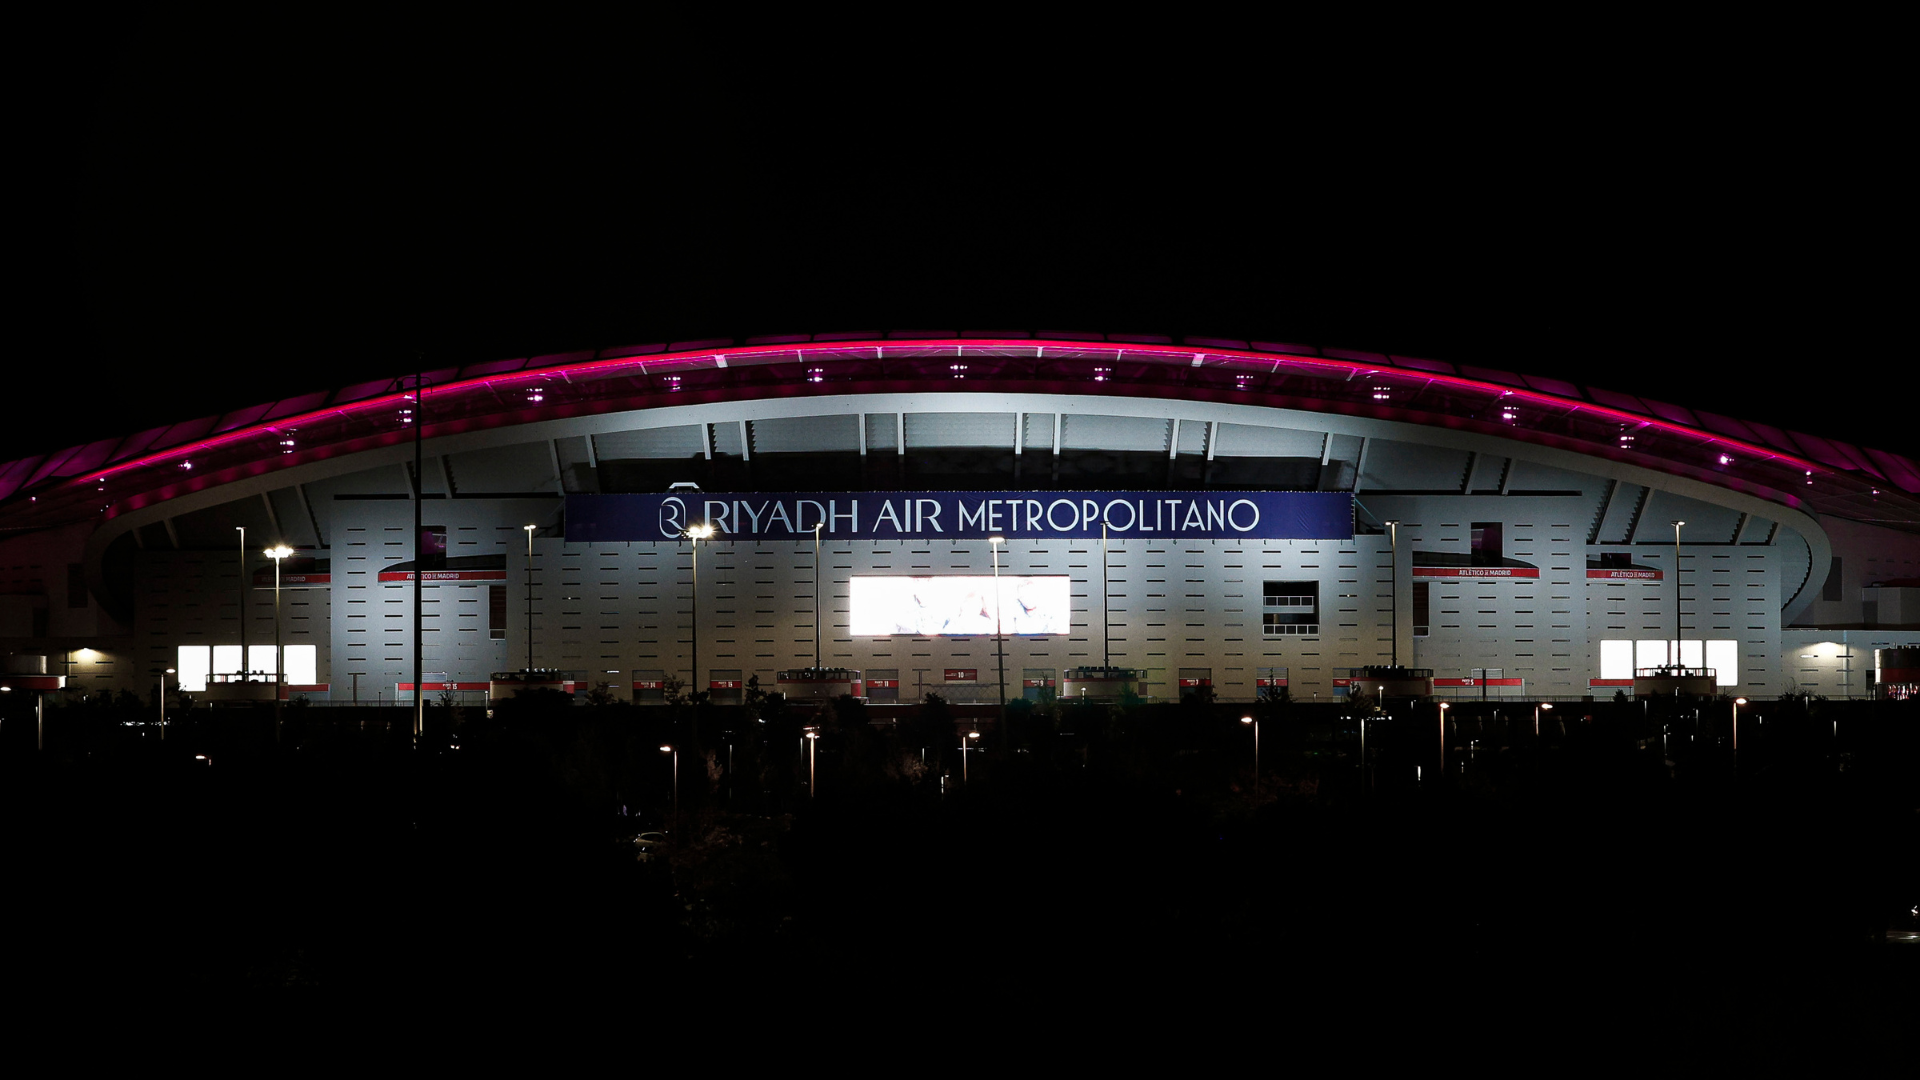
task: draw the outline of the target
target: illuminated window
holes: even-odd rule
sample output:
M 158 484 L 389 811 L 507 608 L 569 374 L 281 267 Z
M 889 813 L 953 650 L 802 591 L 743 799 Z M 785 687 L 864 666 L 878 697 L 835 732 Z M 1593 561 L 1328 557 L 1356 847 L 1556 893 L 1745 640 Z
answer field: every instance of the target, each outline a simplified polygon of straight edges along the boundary
M 1070 632 L 1072 607 L 1069 576 L 1003 576 L 998 580 L 999 602 L 995 602 L 995 578 L 988 576 L 856 576 L 850 579 L 850 631 L 857 636 L 993 636 L 997 627 L 1006 635 L 1050 635 Z
M 1635 660 L 1635 643 L 1627 640 L 1602 640 L 1600 644 L 1600 678 L 1605 679 L 1630 679 L 1634 676 Z
M 1685 639 L 1679 642 L 1678 660 L 1681 665 L 1690 668 L 1710 668 L 1714 670 L 1716 686 L 1738 685 L 1738 642 L 1724 639 L 1704 640 L 1698 639 Z M 1633 667 L 1643 670 L 1667 666 L 1674 654 L 1674 642 L 1670 639 L 1642 639 L 1633 642 Z M 1602 678 L 1623 678 L 1627 675 L 1607 675 L 1608 670 L 1617 670 L 1618 660 L 1609 661 L 1610 651 L 1622 648 L 1614 643 L 1602 641 Z
M 201 692 L 205 690 L 207 676 L 210 670 L 210 649 L 206 646 L 180 646 L 177 651 L 176 667 L 179 689 L 184 692 Z

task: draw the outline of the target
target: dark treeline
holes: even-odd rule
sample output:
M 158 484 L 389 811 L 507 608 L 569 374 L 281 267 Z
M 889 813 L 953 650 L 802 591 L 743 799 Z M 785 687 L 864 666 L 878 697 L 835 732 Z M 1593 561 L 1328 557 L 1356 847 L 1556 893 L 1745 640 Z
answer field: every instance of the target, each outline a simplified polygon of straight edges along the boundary
M 1179 1002 L 1213 994 L 1327 1010 L 1340 1001 L 1473 1023 L 1602 1015 L 1762 1041 L 1790 1037 L 1795 1016 L 1878 1032 L 1914 1004 L 1913 953 L 1881 942 L 1920 898 L 1920 715 L 1914 704 L 1796 699 L 1748 705 L 1733 753 L 1730 702 L 1560 704 L 1534 733 L 1532 710 L 1464 702 L 1443 718 L 1432 703 L 1218 706 L 1200 696 L 1178 704 L 1013 703 L 1006 732 L 960 720 L 937 698 L 888 726 L 849 698 L 809 712 L 753 689 L 743 707 L 520 698 L 486 712 L 434 703 L 416 748 L 405 709 L 285 708 L 277 735 L 270 711 L 173 710 L 163 743 L 147 701 L 81 701 L 48 710 L 45 751 L 34 751 L 32 711 L 10 701 L 0 719 L 7 864 L 13 880 L 8 935 L 29 945 L 12 976 L 88 993 L 309 987 L 345 993 L 526 993 L 529 986 L 605 990 L 674 1002 L 695 988 L 797 993 L 829 984 L 886 997 L 902 980 L 995 1000 Z M 671 835 L 665 858 L 642 864 L 627 837 L 655 829 Z M 1242 714 L 1260 719 L 1260 775 L 1253 774 L 1253 733 Z

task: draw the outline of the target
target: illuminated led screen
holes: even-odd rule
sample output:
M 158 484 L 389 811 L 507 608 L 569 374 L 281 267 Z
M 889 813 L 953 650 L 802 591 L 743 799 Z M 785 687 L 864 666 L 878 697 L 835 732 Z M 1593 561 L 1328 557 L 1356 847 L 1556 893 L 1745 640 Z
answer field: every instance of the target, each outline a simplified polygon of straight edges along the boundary
M 851 631 L 855 636 L 992 636 L 995 632 L 994 578 L 990 576 L 857 576 L 850 579 Z M 1048 635 L 1069 633 L 1071 596 L 1068 576 L 1001 576 L 1000 626 L 1003 633 L 1011 635 Z

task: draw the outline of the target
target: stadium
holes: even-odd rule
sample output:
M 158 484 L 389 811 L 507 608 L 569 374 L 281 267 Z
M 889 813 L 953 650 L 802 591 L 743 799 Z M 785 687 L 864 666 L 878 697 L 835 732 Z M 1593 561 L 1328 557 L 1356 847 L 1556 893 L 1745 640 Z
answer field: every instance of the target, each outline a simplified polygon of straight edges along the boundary
M 1920 466 L 1908 458 L 1628 393 L 1460 364 L 1282 343 L 1127 335 L 941 332 L 826 334 L 679 342 L 505 360 L 326 390 L 0 465 L 0 639 L 11 688 L 149 694 L 159 682 L 214 699 L 251 673 L 285 671 L 283 697 L 330 705 L 411 703 L 416 685 L 470 704 L 510 683 L 546 682 L 656 703 L 679 683 L 737 702 L 749 683 L 801 693 L 827 671 L 873 703 L 1126 693 L 1162 700 L 1202 687 L 1230 702 L 1284 686 L 1295 700 L 1336 701 L 1363 672 L 1391 666 L 1424 673 L 1437 697 L 1568 700 L 1633 692 L 1636 675 L 1681 664 L 1729 696 L 1902 694 L 1915 676 L 1894 651 L 1920 646 Z

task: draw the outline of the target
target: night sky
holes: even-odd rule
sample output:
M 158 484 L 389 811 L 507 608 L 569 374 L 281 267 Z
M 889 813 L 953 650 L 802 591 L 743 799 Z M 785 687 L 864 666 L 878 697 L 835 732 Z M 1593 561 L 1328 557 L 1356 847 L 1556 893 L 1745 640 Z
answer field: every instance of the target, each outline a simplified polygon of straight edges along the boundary
M 1160 332 L 1332 345 L 1559 376 L 1914 454 L 1920 443 L 1882 404 L 1913 389 L 1910 351 L 1879 327 L 1894 294 L 1872 254 L 1892 190 L 1881 160 L 1803 91 L 1773 90 L 1760 69 L 1643 66 L 1627 96 L 1595 79 L 1607 63 L 1558 57 L 1519 68 L 1412 61 L 1388 75 L 1252 56 L 1163 63 L 1193 41 L 1099 40 L 1033 53 L 1035 42 L 943 34 L 873 53 L 819 28 L 661 25 L 631 47 L 547 28 L 497 27 L 484 36 L 432 24 L 345 28 L 197 23 L 168 14 L 138 24 L 76 27 L 62 87 L 44 94 L 31 124 L 45 244 L 17 309 L 12 389 L 37 405 L 0 435 L 0 460 L 412 368 L 627 343 L 823 330 L 980 329 Z

